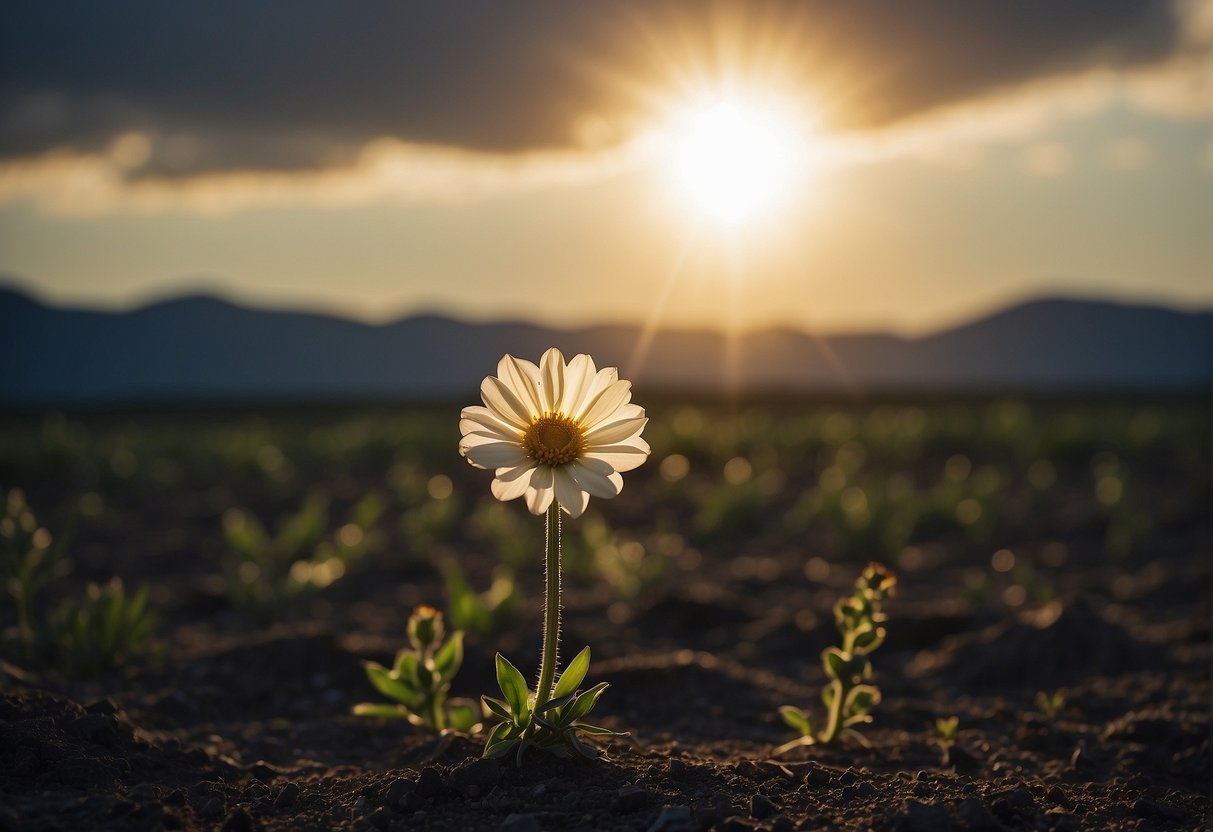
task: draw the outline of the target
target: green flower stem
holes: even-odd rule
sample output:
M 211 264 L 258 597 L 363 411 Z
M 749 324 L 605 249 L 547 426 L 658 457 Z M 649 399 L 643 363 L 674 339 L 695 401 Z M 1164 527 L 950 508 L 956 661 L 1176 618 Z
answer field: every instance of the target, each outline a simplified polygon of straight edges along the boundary
M 830 684 L 834 691 L 833 698 L 830 705 L 825 727 L 818 737 L 818 741 L 823 744 L 829 744 L 836 736 L 841 726 L 843 703 L 849 691 L 848 687 L 840 680 L 834 680 Z
M 557 662 L 560 624 L 561 564 L 561 548 L 560 541 L 561 525 L 560 506 L 554 498 L 546 514 L 546 553 L 545 562 L 546 580 L 544 630 L 540 674 L 536 693 L 535 708 L 541 707 L 550 697 L 553 686 Z
M 435 732 L 440 733 L 446 728 L 442 707 L 437 696 L 432 696 L 428 698 L 426 705 L 427 714 Z

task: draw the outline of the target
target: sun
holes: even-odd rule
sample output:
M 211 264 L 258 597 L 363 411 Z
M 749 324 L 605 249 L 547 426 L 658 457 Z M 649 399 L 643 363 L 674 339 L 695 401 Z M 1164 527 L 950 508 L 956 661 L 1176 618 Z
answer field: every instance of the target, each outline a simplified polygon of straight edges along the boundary
M 682 200 L 702 218 L 724 226 L 738 226 L 768 214 L 793 195 L 803 181 L 812 160 L 812 135 L 806 120 L 786 104 L 733 95 L 709 98 L 677 109 L 669 120 L 668 165 L 673 183 Z

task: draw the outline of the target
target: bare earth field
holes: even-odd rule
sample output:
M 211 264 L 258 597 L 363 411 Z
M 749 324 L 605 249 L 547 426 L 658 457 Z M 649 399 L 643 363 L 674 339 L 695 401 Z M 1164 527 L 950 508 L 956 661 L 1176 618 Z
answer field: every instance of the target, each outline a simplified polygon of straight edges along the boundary
M 489 473 L 472 469 L 456 455 L 458 406 L 9 416 L 0 425 L 0 489 L 21 488 L 39 523 L 63 544 L 72 570 L 46 583 L 39 610 L 82 595 L 87 584 L 121 576 L 128 591 L 147 585 L 156 641 L 108 667 L 85 667 L 55 634 L 23 645 L 11 593 L 3 596 L 4 660 L 0 667 L 0 830 L 103 829 L 613 830 L 1199 830 L 1210 826 L 1210 410 L 1203 400 L 1085 401 L 979 399 L 862 404 L 792 401 L 732 407 L 662 403 L 650 408 L 653 455 L 612 502 L 593 501 L 585 517 L 565 523 L 564 658 L 591 645 L 590 682 L 609 681 L 594 720 L 631 736 L 606 744 L 604 761 L 563 761 L 534 752 L 523 763 L 480 759 L 485 734 L 426 736 L 404 722 L 351 716 L 354 703 L 380 700 L 361 667 L 366 659 L 390 664 L 414 605 L 432 603 L 469 630 L 453 696 L 496 694 L 492 657 L 499 650 L 532 678 L 540 658 L 542 519 L 489 497 Z M 784 703 L 822 714 L 820 651 L 837 641 L 831 607 L 871 559 L 898 573 L 885 645 L 870 657 L 883 698 L 865 732 L 872 748 L 846 741 L 771 755 L 792 733 L 776 714 Z M 249 568 L 233 529 L 255 517 L 272 538 L 286 518 L 309 512 L 313 530 L 282 550 L 287 577 Z M 956 715 L 958 740 L 945 761 L 934 721 Z M 476 591 L 456 612 L 458 575 Z M 1042 713 L 1040 693 L 1058 694 L 1059 712 Z

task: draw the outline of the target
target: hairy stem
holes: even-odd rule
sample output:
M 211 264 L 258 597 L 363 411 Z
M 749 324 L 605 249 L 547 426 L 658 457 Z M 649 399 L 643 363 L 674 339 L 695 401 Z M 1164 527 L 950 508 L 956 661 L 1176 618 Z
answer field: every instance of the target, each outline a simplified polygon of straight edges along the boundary
M 552 691 L 557 663 L 560 625 L 561 559 L 561 548 L 560 541 L 561 525 L 560 506 L 554 498 L 546 514 L 546 550 L 545 563 L 546 579 L 544 627 L 540 674 L 536 694 L 535 708 L 540 707 L 549 700 Z

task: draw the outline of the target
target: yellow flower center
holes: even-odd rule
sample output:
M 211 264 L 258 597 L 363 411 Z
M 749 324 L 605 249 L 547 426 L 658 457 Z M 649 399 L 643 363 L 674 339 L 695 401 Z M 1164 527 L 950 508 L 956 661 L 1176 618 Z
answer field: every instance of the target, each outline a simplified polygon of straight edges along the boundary
M 584 433 L 580 424 L 560 413 L 547 412 L 537 417 L 524 432 L 522 443 L 529 457 L 538 463 L 553 466 L 563 465 L 578 459 L 585 447 Z

